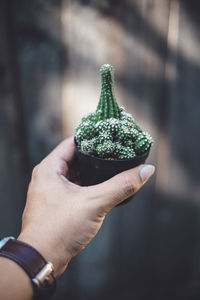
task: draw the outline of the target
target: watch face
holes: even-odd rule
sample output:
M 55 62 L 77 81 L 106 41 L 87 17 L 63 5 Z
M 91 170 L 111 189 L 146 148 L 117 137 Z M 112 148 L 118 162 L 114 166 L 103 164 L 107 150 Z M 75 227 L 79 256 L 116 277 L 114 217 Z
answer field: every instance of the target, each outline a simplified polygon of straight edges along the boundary
M 0 241 L 0 250 L 8 241 L 8 240 L 12 239 L 16 239 L 14 237 L 10 236 L 8 237 L 6 237 L 1 240 Z

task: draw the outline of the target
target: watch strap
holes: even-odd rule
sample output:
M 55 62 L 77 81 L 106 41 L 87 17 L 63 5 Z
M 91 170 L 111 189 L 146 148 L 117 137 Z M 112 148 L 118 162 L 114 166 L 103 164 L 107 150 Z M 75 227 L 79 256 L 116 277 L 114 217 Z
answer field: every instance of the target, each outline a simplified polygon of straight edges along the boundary
M 56 282 L 53 273 L 53 267 L 51 263 L 46 261 L 42 255 L 34 248 L 30 245 L 18 240 L 13 238 L 9 238 L 1 248 L 0 251 L 0 256 L 3 256 L 14 261 L 23 268 L 30 278 L 32 282 L 34 289 L 34 295 L 35 299 L 44 299 L 48 298 L 55 292 L 56 286 Z

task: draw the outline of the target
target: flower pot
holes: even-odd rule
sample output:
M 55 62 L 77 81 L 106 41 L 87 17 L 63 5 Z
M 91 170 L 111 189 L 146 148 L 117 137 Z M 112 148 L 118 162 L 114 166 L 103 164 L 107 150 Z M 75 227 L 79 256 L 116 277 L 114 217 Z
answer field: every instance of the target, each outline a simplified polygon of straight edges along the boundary
M 135 157 L 131 159 L 117 160 L 112 160 L 100 158 L 93 156 L 91 156 L 85 153 L 77 146 L 76 139 L 74 138 L 75 145 L 76 151 L 76 160 L 78 168 L 80 172 L 80 181 L 83 186 L 88 186 L 98 184 L 103 182 L 109 179 L 117 174 L 121 172 L 135 167 L 139 165 L 144 163 L 147 158 L 149 154 L 149 150 L 142 154 Z M 119 205 L 127 203 L 132 197 L 131 197 L 126 200 Z

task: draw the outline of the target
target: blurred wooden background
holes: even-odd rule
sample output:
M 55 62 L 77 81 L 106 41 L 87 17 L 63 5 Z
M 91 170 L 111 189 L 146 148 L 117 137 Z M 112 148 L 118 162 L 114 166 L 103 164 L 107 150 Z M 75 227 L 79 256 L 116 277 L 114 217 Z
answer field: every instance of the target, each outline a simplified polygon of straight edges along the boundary
M 6 235 L 17 235 L 20 229 L 20 218 L 24 206 L 26 191 L 32 169 L 62 138 L 74 134 L 74 128 L 83 114 L 93 110 L 98 102 L 100 87 L 99 66 L 104 63 L 111 63 L 115 68 L 116 94 L 119 103 L 128 109 L 142 127 L 151 133 L 155 141 L 149 160 L 157 166 L 157 171 L 154 177 L 128 206 L 116 208 L 108 215 L 100 232 L 87 248 L 72 261 L 64 275 L 58 280 L 58 289 L 54 299 L 99 300 L 140 300 L 155 300 L 200 299 L 200 173 L 199 169 L 200 137 L 199 123 L 200 105 L 200 37 L 199 32 L 200 18 L 199 14 L 200 2 L 193 0 L 188 1 L 168 0 L 92 0 L 57 0 L 11 1 L 1 0 L 0 5 L 0 200 L 0 233 L 2 237 Z

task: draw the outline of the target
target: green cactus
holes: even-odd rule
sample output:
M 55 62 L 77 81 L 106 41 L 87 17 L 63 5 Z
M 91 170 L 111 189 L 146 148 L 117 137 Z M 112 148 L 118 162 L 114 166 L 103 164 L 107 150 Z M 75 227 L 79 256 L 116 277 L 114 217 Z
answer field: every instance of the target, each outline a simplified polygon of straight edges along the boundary
M 108 140 L 110 141 L 106 141 L 102 144 L 98 144 L 96 148 L 96 152 L 99 157 L 112 157 L 115 147 L 115 145 L 112 141 Z
M 135 142 L 134 148 L 137 154 L 140 154 L 148 150 L 150 147 L 153 141 L 151 137 L 148 133 L 144 132 L 140 132 L 137 137 L 137 138 Z
M 134 158 L 135 156 L 136 155 L 134 150 L 133 147 L 125 146 L 123 146 L 120 142 L 116 142 L 115 145 L 114 156 L 118 158 L 119 159 L 125 159 Z
M 96 139 L 94 138 L 90 140 L 85 140 L 81 141 L 81 149 L 88 154 L 93 154 L 94 152 L 94 150 L 96 146 Z
M 98 120 L 105 120 L 110 118 L 114 118 L 119 119 L 120 114 L 119 113 L 119 108 L 115 98 L 114 91 L 114 79 L 113 68 L 110 64 L 105 64 L 100 68 L 101 76 L 101 93 L 99 102 L 96 111 Z
M 105 64 L 100 69 L 102 82 L 100 98 L 96 111 L 89 114 L 83 117 L 81 122 L 76 129 L 76 141 L 78 145 L 85 153 L 102 158 L 111 159 L 130 159 L 147 151 L 151 146 L 153 141 L 151 137 L 148 133 L 142 131 L 138 124 L 134 120 L 131 114 L 126 113 L 123 108 L 118 106 L 115 98 L 113 85 L 114 81 L 113 69 L 111 65 Z

